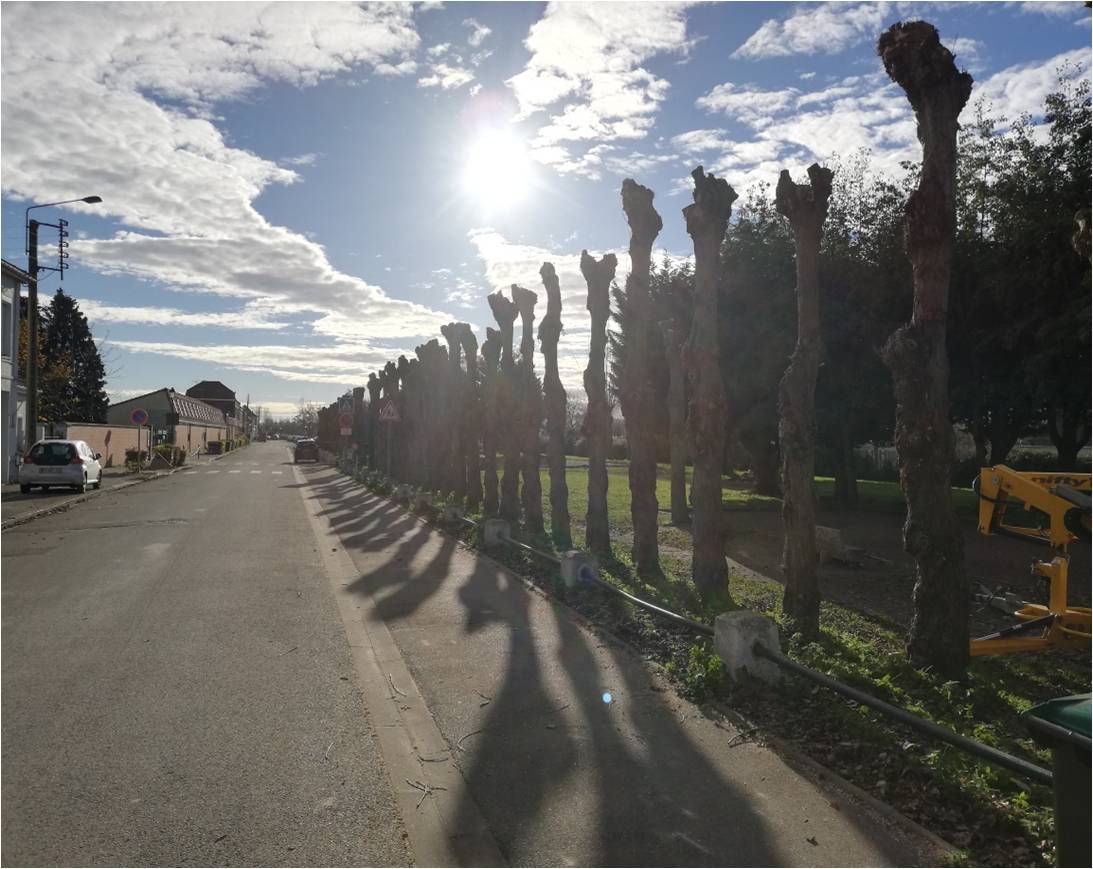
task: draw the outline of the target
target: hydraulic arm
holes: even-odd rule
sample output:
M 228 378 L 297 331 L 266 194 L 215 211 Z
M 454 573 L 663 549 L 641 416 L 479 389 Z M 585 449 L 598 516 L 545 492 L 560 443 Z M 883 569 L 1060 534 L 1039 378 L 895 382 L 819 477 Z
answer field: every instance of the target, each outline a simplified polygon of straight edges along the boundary
M 981 470 L 976 486 L 979 497 L 979 532 L 984 535 L 1003 534 L 1051 546 L 1054 554 L 1050 561 L 1040 560 L 1033 564 L 1032 571 L 1048 582 L 1048 605 L 1016 601 L 1021 605 L 1013 613 L 1020 621 L 1011 627 L 971 641 L 972 656 L 1053 648 L 1090 648 L 1091 612 L 1089 608 L 1067 606 L 1068 545 L 1080 539 L 1089 539 L 1091 523 L 1091 474 L 1018 472 L 1001 465 Z M 1024 524 L 1034 516 L 1036 511 L 1048 520 L 1037 525 Z M 978 600 L 1001 601 L 988 593 L 976 595 Z M 1013 519 L 1015 509 L 1025 514 L 1018 522 Z

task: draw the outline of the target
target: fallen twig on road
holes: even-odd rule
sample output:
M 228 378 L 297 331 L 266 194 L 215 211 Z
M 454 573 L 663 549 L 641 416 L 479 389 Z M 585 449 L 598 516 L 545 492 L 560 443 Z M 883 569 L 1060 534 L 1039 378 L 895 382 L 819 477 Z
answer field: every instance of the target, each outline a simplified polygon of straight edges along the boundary
M 391 674 L 387 674 L 387 679 L 391 688 L 393 692 L 404 697 L 408 696 L 405 692 L 398 688 L 393 681 L 393 678 Z M 389 699 L 394 699 L 394 694 L 393 696 Z
M 426 798 L 436 791 L 447 791 L 446 787 L 425 784 L 421 782 L 405 779 L 406 783 L 417 790 L 421 791 L 422 795 L 417 804 L 418 809 Z

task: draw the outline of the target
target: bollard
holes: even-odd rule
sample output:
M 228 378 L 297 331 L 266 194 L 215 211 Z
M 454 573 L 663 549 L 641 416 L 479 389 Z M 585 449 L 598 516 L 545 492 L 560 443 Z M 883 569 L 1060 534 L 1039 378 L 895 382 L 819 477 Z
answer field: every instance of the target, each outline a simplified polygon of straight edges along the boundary
M 409 503 L 412 496 L 411 487 L 407 484 L 399 484 L 395 490 L 394 495 L 395 500 L 401 503 Z
M 572 589 L 581 583 L 598 577 L 598 565 L 595 558 L 589 553 L 576 550 L 565 552 L 561 560 L 561 572 L 564 583 L 567 589 Z
M 421 510 L 427 510 L 432 508 L 432 497 L 430 493 L 425 491 L 419 491 L 414 500 L 416 509 Z
M 506 520 L 498 519 L 487 519 L 484 525 L 484 541 L 486 546 L 496 546 L 504 543 L 510 538 L 510 524 Z
M 443 507 L 442 516 L 442 521 L 446 523 L 456 524 L 461 522 L 463 518 L 463 507 L 457 504 L 448 504 Z
M 720 614 L 715 621 L 715 647 L 732 679 L 738 683 L 750 677 L 772 685 L 778 684 L 781 679 L 781 672 L 777 665 L 769 660 L 755 655 L 754 646 L 758 644 L 773 652 L 780 652 L 778 630 L 774 621 L 760 614 L 748 611 L 735 611 Z

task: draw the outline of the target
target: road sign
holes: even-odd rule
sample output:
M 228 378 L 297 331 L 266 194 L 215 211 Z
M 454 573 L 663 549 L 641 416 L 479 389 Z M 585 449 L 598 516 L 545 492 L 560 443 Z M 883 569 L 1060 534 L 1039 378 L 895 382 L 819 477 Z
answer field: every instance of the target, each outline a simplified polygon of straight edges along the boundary
M 339 427 L 343 429 L 352 427 L 353 421 L 352 413 L 342 412 L 338 419 Z
M 381 407 L 378 419 L 383 422 L 401 422 L 401 417 L 393 399 L 388 399 L 385 404 Z
M 130 419 L 131 423 L 138 426 L 142 426 L 147 424 L 149 420 L 149 414 L 144 408 L 137 408 L 132 411 Z
M 341 427 L 340 430 L 340 436 L 351 436 L 352 432 L 352 427 Z
M 352 414 L 353 406 L 353 400 L 351 395 L 344 395 L 339 398 L 339 413 L 344 414 Z

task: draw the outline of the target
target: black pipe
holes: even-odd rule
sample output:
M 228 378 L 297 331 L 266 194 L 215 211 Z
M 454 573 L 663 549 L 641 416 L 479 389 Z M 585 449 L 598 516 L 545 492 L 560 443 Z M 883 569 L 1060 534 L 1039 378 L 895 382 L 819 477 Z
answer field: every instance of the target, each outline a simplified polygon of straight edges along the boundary
M 909 727 L 1018 774 L 1030 780 L 1049 785 L 1053 784 L 1054 778 L 1051 771 L 944 728 L 914 714 L 873 697 L 803 665 L 783 655 L 756 644 L 753 653 L 772 661 L 776 664 L 900 722 Z
M 711 626 L 692 620 L 669 611 L 649 602 L 643 600 L 617 587 L 594 575 L 585 575 L 585 579 L 611 591 L 652 612 L 697 631 L 712 636 L 715 632 Z

